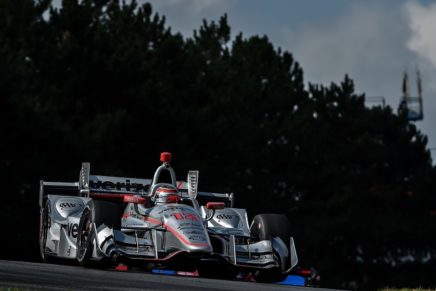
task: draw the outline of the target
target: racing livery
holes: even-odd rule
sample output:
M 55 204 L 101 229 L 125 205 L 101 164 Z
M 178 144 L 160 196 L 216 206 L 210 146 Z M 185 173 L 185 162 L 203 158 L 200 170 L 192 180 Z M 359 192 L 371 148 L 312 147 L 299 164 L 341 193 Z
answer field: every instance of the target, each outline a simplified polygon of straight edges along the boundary
M 262 282 L 274 282 L 283 280 L 298 262 L 295 246 L 287 218 L 283 215 L 275 214 L 261 214 L 254 217 L 250 226 L 246 210 L 233 207 L 234 202 L 233 193 L 214 193 L 198 191 L 198 171 L 189 171 L 186 181 L 177 181 L 175 173 L 170 165 L 171 153 L 161 153 L 162 166 L 158 167 L 152 179 L 142 179 L 94 175 L 90 175 L 90 163 L 82 163 L 78 182 L 53 182 L 41 181 L 39 198 L 40 212 L 40 251 L 42 259 L 47 262 L 57 258 L 76 260 L 80 265 L 103 268 L 111 268 L 120 263 L 151 268 L 171 268 L 177 270 L 197 270 L 200 276 L 233 279 L 240 272 L 251 272 L 256 280 Z M 162 183 L 164 171 L 171 180 Z

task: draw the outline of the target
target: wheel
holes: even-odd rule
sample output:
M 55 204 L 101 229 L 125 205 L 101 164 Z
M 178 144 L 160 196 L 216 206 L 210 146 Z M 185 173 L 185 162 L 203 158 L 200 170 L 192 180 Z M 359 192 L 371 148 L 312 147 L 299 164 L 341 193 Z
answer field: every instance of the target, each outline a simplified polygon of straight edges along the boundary
M 86 267 L 109 268 L 114 267 L 114 262 L 107 260 L 104 258 L 99 261 L 93 261 L 92 256 L 95 236 L 94 223 L 97 228 L 103 223 L 108 226 L 116 230 L 121 229 L 121 212 L 119 207 L 116 203 L 105 201 L 100 201 L 96 200 L 88 203 L 83 212 L 79 224 L 77 242 L 77 260 L 79 264 Z
M 279 214 L 261 214 L 255 216 L 253 220 L 250 228 L 250 232 L 251 236 L 258 238 L 260 240 L 271 240 L 271 236 L 280 237 L 287 246 L 289 245 L 289 240 L 291 236 L 291 228 L 288 220 L 286 216 Z M 286 279 L 287 275 L 282 273 L 280 268 L 270 268 L 272 269 L 259 270 L 255 271 L 253 275 L 256 281 L 261 282 L 269 283 L 282 281 Z M 273 254 L 276 256 L 278 254 Z
M 289 245 L 289 240 L 291 236 L 291 229 L 290 224 L 286 216 L 281 214 L 259 214 L 254 217 L 250 229 L 250 234 L 255 237 L 259 238 L 261 240 L 270 240 L 271 236 L 275 236 L 280 237 L 287 246 Z
M 54 258 L 46 253 L 45 248 L 46 250 L 46 244 L 47 240 L 48 232 L 51 226 L 51 211 L 49 202 L 47 200 L 47 202 L 41 213 L 40 219 L 39 240 L 40 254 L 42 261 L 48 263 L 52 262 Z

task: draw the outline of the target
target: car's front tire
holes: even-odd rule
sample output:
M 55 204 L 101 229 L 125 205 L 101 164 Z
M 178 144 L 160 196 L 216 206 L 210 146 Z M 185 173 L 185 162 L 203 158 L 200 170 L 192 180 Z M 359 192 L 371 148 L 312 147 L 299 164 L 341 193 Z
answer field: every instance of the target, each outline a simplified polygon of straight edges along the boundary
M 93 200 L 86 206 L 82 214 L 79 224 L 79 228 L 77 240 L 77 260 L 80 265 L 87 267 L 109 268 L 114 267 L 114 263 L 108 258 L 103 258 L 102 260 L 96 261 L 92 260 L 92 256 L 96 232 L 96 230 L 102 223 L 117 230 L 121 229 L 121 212 L 119 207 L 116 203 L 105 201 Z
M 291 235 L 291 229 L 290 224 L 286 216 L 279 214 L 260 214 L 255 216 L 251 225 L 250 230 L 250 235 L 260 240 L 271 240 L 272 237 L 280 237 L 287 246 Z M 281 268 L 272 268 L 270 269 L 261 269 L 254 272 L 253 274 L 256 281 L 261 282 L 267 283 L 278 282 L 285 280 L 288 274 L 283 274 Z M 275 254 L 276 256 L 279 254 Z

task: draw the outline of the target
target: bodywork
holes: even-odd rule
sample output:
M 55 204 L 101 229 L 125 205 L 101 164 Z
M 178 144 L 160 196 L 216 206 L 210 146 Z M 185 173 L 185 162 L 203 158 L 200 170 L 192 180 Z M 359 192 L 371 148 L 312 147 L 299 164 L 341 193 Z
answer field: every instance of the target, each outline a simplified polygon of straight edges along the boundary
M 197 191 L 198 179 L 198 172 L 190 171 L 186 181 L 176 181 L 171 168 L 172 183 L 176 185 L 181 196 L 180 203 L 153 205 L 150 195 L 156 183 L 156 174 L 163 169 L 158 168 L 153 179 L 142 179 L 94 175 L 90 175 L 90 163 L 82 163 L 78 182 L 51 182 L 41 181 L 39 204 L 41 211 L 41 222 L 45 211 L 48 212 L 47 232 L 42 251 L 47 255 L 66 259 L 76 259 L 77 241 L 80 219 L 85 208 L 91 200 L 104 200 L 117 201 L 122 208 L 121 229 L 114 229 L 106 225 L 93 225 L 96 231 L 93 241 L 92 259 L 96 261 L 107 259 L 122 262 L 134 262 L 164 265 L 169 265 L 181 258 L 190 260 L 196 264 L 200 262 L 215 262 L 239 269 L 259 269 L 280 268 L 283 273 L 289 272 L 298 262 L 294 241 L 292 237 L 285 241 L 278 237 L 273 237 L 269 240 L 257 240 L 250 235 L 250 227 L 245 209 L 233 208 L 233 193 L 214 193 Z M 221 209 L 208 209 L 208 202 L 222 202 L 226 206 Z M 40 239 L 44 235 L 41 230 Z

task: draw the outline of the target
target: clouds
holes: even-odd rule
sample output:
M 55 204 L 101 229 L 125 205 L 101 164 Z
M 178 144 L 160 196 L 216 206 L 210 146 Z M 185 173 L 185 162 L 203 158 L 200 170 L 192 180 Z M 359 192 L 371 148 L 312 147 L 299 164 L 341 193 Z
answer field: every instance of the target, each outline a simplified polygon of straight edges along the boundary
M 332 82 L 338 82 L 342 80 L 345 74 L 349 74 L 351 78 L 355 80 L 357 90 L 365 93 L 369 96 L 384 96 L 389 104 L 396 107 L 400 93 L 401 74 L 410 64 L 413 55 L 404 44 L 407 40 L 410 30 L 405 20 L 405 16 L 400 6 L 387 6 L 383 4 L 368 2 L 354 2 L 345 13 L 335 18 L 327 19 L 321 23 L 305 24 L 297 28 L 293 39 L 288 41 L 288 47 L 301 62 L 306 74 L 306 80 L 311 82 L 328 84 Z
M 405 8 L 409 18 L 409 22 L 412 32 L 410 39 L 407 43 L 407 47 L 425 59 L 430 61 L 436 69 L 436 3 L 426 6 L 420 4 L 415 2 L 410 2 L 405 5 Z
M 415 54 L 418 59 L 423 78 L 423 82 L 424 86 L 423 90 L 424 100 L 424 113 L 425 119 L 419 126 L 424 133 L 429 136 L 429 148 L 436 148 L 436 129 L 434 125 L 436 124 L 436 35 L 436 3 L 424 5 L 417 2 L 409 2 L 404 5 L 404 10 L 407 15 L 409 24 L 411 31 L 406 45 L 409 50 Z M 434 163 L 436 162 L 436 152 L 432 152 Z
M 190 11 L 195 14 L 202 13 L 207 13 L 210 11 L 218 8 L 219 9 L 227 6 L 230 4 L 229 0 L 216 0 L 212 1 L 198 0 L 177 0 L 153 1 L 146 1 L 151 2 L 156 9 L 162 8 L 166 8 L 168 7 L 174 9 L 174 8 L 180 11 L 180 9 Z

